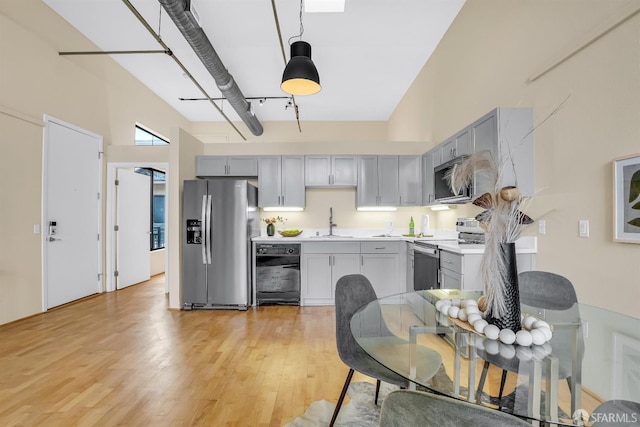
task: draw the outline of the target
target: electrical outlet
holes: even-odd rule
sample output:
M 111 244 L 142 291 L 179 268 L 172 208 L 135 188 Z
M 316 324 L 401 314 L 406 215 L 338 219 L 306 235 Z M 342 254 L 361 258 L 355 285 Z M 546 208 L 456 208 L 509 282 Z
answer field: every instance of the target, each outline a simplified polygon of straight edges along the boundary
M 389 228 L 393 228 L 393 221 L 389 220 L 387 221 L 386 222 L 386 227 Z
M 538 230 L 539 234 L 544 235 L 546 234 L 546 221 L 544 220 L 539 220 L 538 223 Z

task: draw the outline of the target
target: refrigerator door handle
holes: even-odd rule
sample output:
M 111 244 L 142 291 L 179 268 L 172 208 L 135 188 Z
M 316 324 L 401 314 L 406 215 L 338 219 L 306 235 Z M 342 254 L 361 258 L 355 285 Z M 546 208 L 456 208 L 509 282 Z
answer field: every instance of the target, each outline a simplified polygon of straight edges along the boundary
M 206 253 L 206 249 L 208 240 L 208 232 L 206 222 L 206 200 L 207 196 L 203 194 L 202 198 L 201 213 L 201 245 L 202 263 L 205 264 L 207 263 Z
M 207 239 L 206 261 L 207 265 L 212 263 L 212 240 L 213 240 L 211 224 L 212 206 L 212 196 L 207 194 L 206 224 L 207 234 L 208 238 Z

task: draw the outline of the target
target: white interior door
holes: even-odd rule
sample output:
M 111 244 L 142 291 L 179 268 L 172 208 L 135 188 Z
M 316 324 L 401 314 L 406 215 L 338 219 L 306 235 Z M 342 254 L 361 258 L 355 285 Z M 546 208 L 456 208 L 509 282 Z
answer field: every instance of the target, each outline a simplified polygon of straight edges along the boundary
M 101 288 L 100 247 L 100 216 L 101 161 L 102 137 L 49 117 L 45 117 L 43 191 L 43 235 L 44 239 L 43 258 L 43 304 L 46 309 L 57 306 L 100 292 Z
M 148 280 L 150 276 L 150 229 L 151 177 L 125 169 L 118 169 L 117 174 L 118 183 L 117 188 L 117 224 L 116 269 L 118 273 L 116 279 L 116 287 L 119 289 Z

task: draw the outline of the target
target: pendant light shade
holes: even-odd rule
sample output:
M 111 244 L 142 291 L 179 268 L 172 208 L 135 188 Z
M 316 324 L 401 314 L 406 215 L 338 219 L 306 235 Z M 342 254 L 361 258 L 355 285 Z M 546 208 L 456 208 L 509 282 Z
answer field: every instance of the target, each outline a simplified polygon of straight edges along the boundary
M 297 41 L 291 44 L 290 55 L 290 59 L 285 68 L 282 79 L 281 88 L 283 91 L 292 95 L 309 95 L 317 93 L 321 90 L 319 75 L 317 70 L 311 58 L 311 47 L 309 43 L 302 41 Z

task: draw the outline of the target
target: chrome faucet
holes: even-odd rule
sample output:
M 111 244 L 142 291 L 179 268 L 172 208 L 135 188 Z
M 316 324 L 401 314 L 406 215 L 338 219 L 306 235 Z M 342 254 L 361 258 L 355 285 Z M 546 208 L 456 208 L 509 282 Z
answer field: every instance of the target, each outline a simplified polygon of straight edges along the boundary
M 333 223 L 333 211 L 331 206 L 330 208 L 329 227 L 329 236 L 333 236 L 333 227 L 337 226 L 337 224 Z

